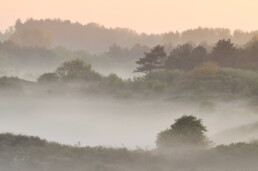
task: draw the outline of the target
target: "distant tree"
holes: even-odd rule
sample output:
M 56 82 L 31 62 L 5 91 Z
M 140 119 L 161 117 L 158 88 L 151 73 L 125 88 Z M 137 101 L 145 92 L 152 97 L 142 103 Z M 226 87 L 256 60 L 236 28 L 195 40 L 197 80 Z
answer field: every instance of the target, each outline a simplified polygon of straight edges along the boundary
M 119 46 L 115 44 L 114 43 L 111 47 L 110 46 L 107 54 L 108 56 L 117 57 L 122 57 L 124 52 L 124 49 Z
M 38 82 L 41 83 L 51 83 L 55 82 L 60 78 L 55 74 L 57 73 L 46 73 L 42 74 L 38 79 Z
M 145 46 L 146 45 L 135 44 L 130 50 L 130 54 L 133 56 L 137 56 L 141 55 L 145 52 L 150 50 L 149 47 Z
M 83 80 L 98 80 L 102 77 L 100 75 L 91 69 L 91 65 L 87 64 L 83 61 L 78 59 L 70 61 L 67 62 L 64 62 L 62 66 L 58 67 L 56 71 L 57 76 L 58 76 L 63 79 L 70 80 L 80 79 Z
M 25 67 L 30 67 L 30 69 L 34 68 L 35 67 L 38 69 L 42 69 L 48 67 L 53 67 L 63 59 L 58 58 L 57 55 L 54 50 L 43 47 L 28 47 L 22 46 L 10 40 L 7 41 L 5 41 L 0 45 L 0 49 L 1 53 L 3 53 L 7 56 L 13 56 L 11 57 L 7 57 L 5 61 L 1 60 L 1 63 L 9 67 L 10 67 L 10 63 L 14 67 Z
M 251 34 L 248 32 L 237 29 L 238 30 L 236 30 L 233 32 L 232 41 L 237 44 L 243 45 L 250 40 L 255 32 L 252 32 Z
M 34 27 L 22 28 L 20 25 L 19 27 L 17 26 L 14 33 L 11 35 L 10 40 L 11 40 L 20 45 L 24 46 L 28 46 L 33 47 L 33 46 L 44 47 L 50 47 L 52 42 L 52 37 L 51 32 L 42 27 Z
M 0 32 L 0 42 L 2 42 L 8 40 L 13 33 L 14 32 L 14 28 L 13 27 L 9 27 L 8 29 L 3 32 Z
M 192 65 L 190 59 L 191 61 L 191 56 L 193 48 L 194 47 L 190 44 L 188 43 L 186 44 L 180 45 L 175 48 L 170 54 L 165 62 L 165 69 L 169 70 L 178 69 L 187 70 L 192 67 L 190 66 Z
M 197 146 L 202 147 L 207 146 L 209 142 L 206 136 L 205 137 L 205 132 L 207 131 L 206 127 L 202 124 L 202 120 L 198 119 L 194 116 L 190 115 L 191 116 L 183 116 L 180 118 L 176 119 L 174 124 L 170 126 L 172 127 L 171 128 L 161 132 L 158 134 L 156 142 L 157 147 L 162 148 L 176 148 L 182 146 Z
M 257 48 L 258 40 L 258 34 L 255 35 L 248 41 L 247 42 L 245 45 L 246 48 L 253 48 L 251 47 L 256 46 Z
M 214 47 L 212 51 L 211 56 L 213 60 L 213 61 L 217 62 L 220 66 L 224 66 L 229 67 L 234 65 L 235 64 L 235 60 L 236 50 L 237 50 L 233 43 L 232 43 L 230 39 L 227 40 L 223 39 L 224 40 L 219 40 Z
M 166 54 L 164 50 L 164 47 L 157 45 L 159 46 L 154 47 L 149 53 L 145 52 L 145 56 L 144 58 L 140 58 L 136 63 L 139 65 L 141 65 L 134 71 L 137 72 L 145 72 L 149 73 L 153 70 L 156 69 L 160 69 L 164 67 L 164 62 L 166 58 Z
M 169 32 L 164 34 L 163 36 L 162 43 L 165 44 L 172 43 L 172 42 L 176 44 L 179 44 L 180 42 L 180 34 L 177 30 L 174 34 L 174 32 Z
M 195 29 L 190 29 L 186 30 L 181 33 L 181 41 L 185 43 L 186 42 L 192 41 L 197 43 L 201 43 L 202 41 L 206 41 L 210 43 L 214 43 L 221 39 L 226 39 L 230 37 L 231 35 L 230 29 L 220 28 L 205 28 L 199 27 Z
M 245 63 L 248 63 L 247 67 L 256 70 L 258 69 L 258 34 L 256 34 L 250 41 L 246 43 L 245 47 L 246 47 L 244 51 L 243 50 L 244 54 L 245 55 L 241 55 L 243 56 L 241 61 L 239 61 L 243 63 L 242 61 L 246 61 Z
M 191 68 L 193 68 L 208 60 L 208 54 L 206 48 L 203 48 L 205 47 L 198 45 L 200 46 L 195 47 L 192 51 L 191 57 L 190 61 L 191 59 Z
M 208 59 L 208 54 L 206 48 L 200 45 L 196 47 L 194 47 L 190 44 L 188 43 L 186 44 L 181 45 L 177 46 L 174 50 L 173 49 L 168 57 L 168 58 L 165 62 L 165 68 L 166 70 L 170 70 L 179 69 L 188 71 L 199 65 Z

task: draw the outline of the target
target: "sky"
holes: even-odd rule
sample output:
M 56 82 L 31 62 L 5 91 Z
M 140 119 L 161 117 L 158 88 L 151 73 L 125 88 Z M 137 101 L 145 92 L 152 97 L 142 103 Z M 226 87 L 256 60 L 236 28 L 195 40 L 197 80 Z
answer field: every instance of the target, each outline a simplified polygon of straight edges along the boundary
M 258 0 L 0 0 L 0 31 L 3 31 L 14 24 L 19 17 L 23 22 L 28 18 L 42 19 L 49 18 L 55 18 L 68 19 L 74 22 L 79 22 L 83 24 L 86 24 L 90 22 L 95 22 L 108 27 L 123 27 L 130 28 L 138 32 L 157 33 L 172 31 L 180 31 L 201 26 L 202 27 L 221 27 L 233 29 L 241 29 L 246 31 L 257 30 L 258 26 L 257 18 L 258 14 Z

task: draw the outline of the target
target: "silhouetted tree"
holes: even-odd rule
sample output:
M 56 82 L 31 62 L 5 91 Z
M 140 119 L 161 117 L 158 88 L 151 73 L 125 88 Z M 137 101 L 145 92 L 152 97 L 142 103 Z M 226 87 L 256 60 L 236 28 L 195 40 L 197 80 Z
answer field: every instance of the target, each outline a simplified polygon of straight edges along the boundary
M 164 47 L 158 45 L 152 49 L 151 48 L 151 52 L 147 53 L 145 51 L 145 56 L 144 58 L 140 58 L 136 63 L 139 65 L 141 65 L 134 71 L 137 72 L 146 72 L 148 73 L 155 69 L 160 69 L 164 67 L 164 62 L 166 58 L 166 54 L 164 50 Z
M 199 45 L 199 46 L 196 47 L 192 50 L 190 62 L 191 64 L 191 69 L 195 67 L 208 60 L 208 54 L 206 48 L 203 48 L 205 47 Z
M 235 58 L 234 58 L 236 54 L 236 50 L 237 50 L 233 43 L 232 43 L 230 39 L 227 40 L 223 39 L 224 40 L 219 40 L 216 44 L 212 51 L 211 55 L 212 59 L 216 62 L 221 66 L 228 66 L 226 67 L 233 66 L 235 63 Z
M 172 51 L 165 62 L 165 69 L 169 70 L 178 69 L 186 70 L 186 69 L 190 68 L 191 62 L 190 64 L 190 59 L 193 48 L 192 45 L 191 45 L 187 43 L 187 44 L 180 45 Z
M 198 146 L 202 147 L 208 145 L 208 141 L 206 135 L 205 137 L 205 132 L 207 131 L 206 127 L 202 124 L 202 120 L 198 119 L 194 116 L 190 115 L 191 116 L 183 116 L 180 118 L 176 119 L 174 124 L 170 126 L 172 127 L 171 128 L 161 132 L 158 134 L 156 142 L 157 147 L 162 148 L 168 148 L 184 146 L 188 145 L 192 146 Z
M 165 63 L 165 68 L 168 70 L 178 69 L 185 70 L 190 70 L 204 62 L 207 61 L 208 57 L 208 54 L 206 49 L 202 46 L 200 46 L 200 45 L 194 48 L 191 44 L 187 43 L 187 44 L 180 45 L 172 51 L 168 57 L 168 58 Z

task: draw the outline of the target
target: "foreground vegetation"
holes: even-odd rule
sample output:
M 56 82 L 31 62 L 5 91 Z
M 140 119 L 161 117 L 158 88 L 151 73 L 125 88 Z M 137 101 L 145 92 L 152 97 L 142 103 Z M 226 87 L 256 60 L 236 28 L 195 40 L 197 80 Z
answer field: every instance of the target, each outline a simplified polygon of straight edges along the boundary
M 227 145 L 221 145 L 214 147 L 208 147 L 204 144 L 204 134 L 200 132 L 207 130 L 195 116 L 184 116 L 176 120 L 169 131 L 169 129 L 160 133 L 157 138 L 157 149 L 149 150 L 138 149 L 134 150 L 129 150 L 125 148 L 91 147 L 81 147 L 79 144 L 74 146 L 64 145 L 48 141 L 35 137 L 20 135 L 15 135 L 8 133 L 0 134 L 0 170 L 23 171 L 31 171 L 35 170 L 42 171 L 90 170 L 94 171 L 98 170 L 105 171 L 119 171 L 123 170 L 130 171 L 147 171 L 151 170 L 168 171 L 174 170 L 181 171 L 191 171 L 195 170 L 202 171 L 224 171 L 233 170 L 237 171 L 252 170 L 256 170 L 257 166 L 258 148 L 258 143 L 254 141 L 250 143 L 238 143 Z M 199 135 L 197 138 L 191 135 Z

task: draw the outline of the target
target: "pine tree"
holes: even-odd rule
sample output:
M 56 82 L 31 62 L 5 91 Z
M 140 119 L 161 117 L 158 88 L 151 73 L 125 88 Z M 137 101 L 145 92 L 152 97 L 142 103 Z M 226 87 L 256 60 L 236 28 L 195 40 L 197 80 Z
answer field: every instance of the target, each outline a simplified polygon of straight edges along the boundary
M 141 66 L 136 68 L 135 72 L 145 72 L 149 73 L 153 70 L 156 69 L 160 69 L 164 67 L 164 63 L 166 58 L 166 54 L 164 50 L 164 47 L 158 45 L 152 49 L 151 48 L 151 52 L 147 53 L 145 51 L 145 57 L 139 59 L 136 63 Z

